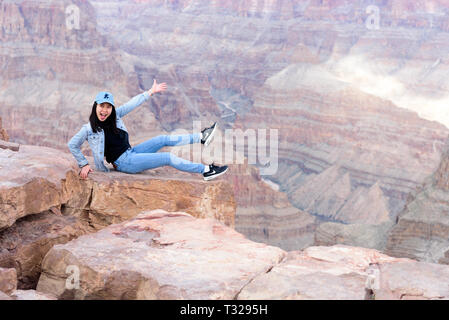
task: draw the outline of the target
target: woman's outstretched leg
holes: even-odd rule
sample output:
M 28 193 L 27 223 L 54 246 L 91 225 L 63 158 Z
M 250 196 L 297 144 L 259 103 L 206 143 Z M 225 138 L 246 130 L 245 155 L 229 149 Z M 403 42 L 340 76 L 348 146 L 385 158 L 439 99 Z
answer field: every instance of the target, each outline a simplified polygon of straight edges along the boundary
M 201 142 L 201 133 L 196 133 L 195 134 L 179 135 L 161 135 L 148 140 L 137 145 L 132 148 L 133 151 L 137 153 L 152 153 L 156 152 L 165 146 L 180 146 L 195 143 Z
M 138 173 L 146 170 L 168 165 L 182 171 L 194 173 L 203 173 L 205 170 L 205 165 L 200 163 L 194 163 L 184 159 L 178 157 L 173 154 L 167 152 L 155 153 L 141 153 L 131 152 L 123 162 L 119 164 L 119 170 L 123 172 L 130 173 Z

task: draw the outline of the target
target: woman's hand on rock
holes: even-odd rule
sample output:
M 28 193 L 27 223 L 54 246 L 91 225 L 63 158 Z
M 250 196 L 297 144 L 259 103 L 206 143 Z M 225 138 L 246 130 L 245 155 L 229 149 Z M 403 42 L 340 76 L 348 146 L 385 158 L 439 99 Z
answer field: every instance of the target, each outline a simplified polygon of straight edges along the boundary
M 89 165 L 84 166 L 81 170 L 80 175 L 82 179 L 86 180 L 88 176 L 89 173 L 94 171 L 95 170 L 91 169 Z

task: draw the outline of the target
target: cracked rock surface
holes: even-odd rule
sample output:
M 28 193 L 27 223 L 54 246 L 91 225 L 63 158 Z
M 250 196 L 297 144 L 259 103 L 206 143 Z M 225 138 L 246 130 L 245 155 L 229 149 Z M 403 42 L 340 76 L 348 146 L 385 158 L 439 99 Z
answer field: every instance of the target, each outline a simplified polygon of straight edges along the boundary
M 213 219 L 198 219 L 182 212 L 168 212 L 161 209 L 142 213 L 129 221 L 109 226 L 95 233 L 82 236 L 66 244 L 53 246 L 42 263 L 42 273 L 36 290 L 41 292 L 54 294 L 60 299 L 234 299 L 243 287 L 259 274 L 265 273 L 281 260 L 286 254 L 282 249 L 250 241 L 236 231 Z M 74 269 L 79 276 L 79 289 L 65 285 L 68 279 L 75 274 L 66 271 Z
M 449 299 L 449 267 L 444 265 L 421 262 L 404 258 L 394 258 L 381 253 L 377 250 L 340 245 L 328 246 L 310 247 L 302 251 L 290 251 L 283 262 L 277 265 L 268 273 L 259 276 L 243 289 L 237 299 L 297 299 L 352 300 L 375 299 L 399 300 L 404 299 Z M 272 290 L 275 286 L 277 290 Z
M 449 299 L 449 266 L 415 261 L 407 258 L 394 258 L 381 253 L 377 250 L 340 245 L 310 247 L 301 251 L 285 251 L 279 248 L 251 241 L 232 229 L 213 219 L 198 219 L 182 212 L 168 212 L 161 209 L 142 213 L 131 220 L 110 226 L 92 234 L 87 234 L 65 244 L 53 246 L 42 263 L 43 270 L 37 288 L 39 292 L 53 294 L 59 299 L 236 299 L 243 300 L 262 299 L 325 299 L 350 300 L 377 299 Z

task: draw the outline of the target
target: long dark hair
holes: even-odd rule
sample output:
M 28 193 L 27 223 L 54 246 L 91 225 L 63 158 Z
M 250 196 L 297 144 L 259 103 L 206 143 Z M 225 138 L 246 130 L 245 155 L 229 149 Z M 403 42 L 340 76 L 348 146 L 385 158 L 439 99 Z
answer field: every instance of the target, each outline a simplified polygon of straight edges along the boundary
M 116 122 L 116 111 L 114 106 L 112 104 L 112 111 L 110 115 L 106 120 L 106 121 L 102 122 L 98 119 L 96 111 L 97 103 L 98 102 L 94 102 L 91 113 L 89 119 L 93 132 L 97 133 L 99 131 L 103 129 L 105 126 L 111 127 L 114 133 L 119 133 L 119 130 L 117 129 Z

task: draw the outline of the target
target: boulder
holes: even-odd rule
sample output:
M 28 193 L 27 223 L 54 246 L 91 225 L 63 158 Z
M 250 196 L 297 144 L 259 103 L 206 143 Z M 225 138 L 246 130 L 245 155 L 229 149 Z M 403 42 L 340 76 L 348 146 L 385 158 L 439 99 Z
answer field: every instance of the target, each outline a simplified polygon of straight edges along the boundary
M 0 149 L 0 230 L 13 225 L 15 221 L 25 216 L 42 212 L 49 209 L 54 206 L 58 206 L 68 201 L 71 194 L 69 190 L 79 183 L 75 172 L 76 166 L 70 156 L 55 149 L 28 145 L 21 145 L 20 151 L 13 151 L 9 149 Z
M 217 179 L 213 181 L 204 181 L 201 175 L 184 173 L 169 167 L 164 167 L 152 170 L 148 170 L 137 174 L 128 174 L 112 170 L 108 173 L 94 172 L 89 175 L 90 179 L 86 181 L 81 181 L 81 197 L 74 193 L 64 207 L 65 212 L 75 216 L 84 215 L 88 212 L 88 220 L 95 227 L 99 229 L 114 223 L 119 223 L 132 218 L 144 210 L 162 209 L 168 211 L 182 211 L 199 218 L 214 218 L 229 226 L 234 227 L 236 206 L 233 190 L 228 182 Z
M 236 208 L 233 191 L 228 183 L 220 180 L 204 181 L 200 175 L 191 175 L 164 167 L 157 170 L 148 170 L 139 174 L 128 174 L 115 171 L 90 173 L 87 180 L 82 180 L 78 175 L 80 170 L 70 153 L 64 153 L 52 148 L 27 145 L 22 145 L 18 153 L 8 149 L 0 149 L 0 221 L 0 230 L 9 227 L 17 220 L 25 216 L 38 213 L 55 208 L 60 208 L 63 213 L 79 217 L 87 221 L 97 228 L 101 228 L 110 224 L 124 221 L 135 216 L 141 211 L 161 208 L 170 211 L 184 211 L 197 217 L 213 217 L 230 226 L 234 226 Z M 87 157 L 90 163 L 93 163 L 92 157 Z
M 142 213 L 129 221 L 107 227 L 93 234 L 84 235 L 64 245 L 56 245 L 48 252 L 42 264 L 42 273 L 36 290 L 41 292 L 54 294 L 60 299 L 234 299 L 241 289 L 257 275 L 267 272 L 285 256 L 285 252 L 281 249 L 245 239 L 242 235 L 213 218 L 197 219 L 186 213 L 156 210 Z
M 19 289 L 35 289 L 41 270 L 40 266 L 43 259 L 47 252 L 56 244 L 60 244 L 65 243 L 79 236 L 94 231 L 86 222 L 81 221 L 76 217 L 57 215 L 49 211 L 43 213 L 27 216 L 20 219 L 12 226 L 0 232 L 0 263 L 0 267 L 15 268 L 10 270 L 17 271 L 18 285 Z
M 310 247 L 302 251 L 290 251 L 285 260 L 275 266 L 267 273 L 258 275 L 255 279 L 242 289 L 237 298 L 245 300 L 250 299 L 318 299 L 332 300 L 393 299 L 449 299 L 449 266 L 420 262 L 409 259 L 390 257 L 376 250 L 339 245 L 329 247 Z

